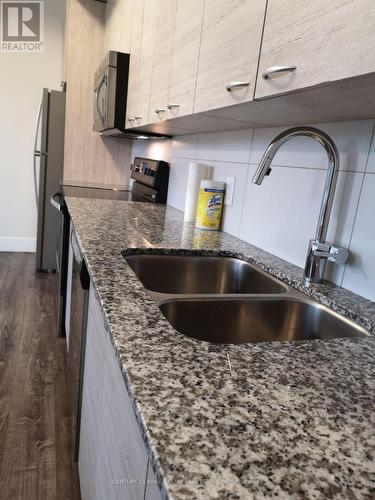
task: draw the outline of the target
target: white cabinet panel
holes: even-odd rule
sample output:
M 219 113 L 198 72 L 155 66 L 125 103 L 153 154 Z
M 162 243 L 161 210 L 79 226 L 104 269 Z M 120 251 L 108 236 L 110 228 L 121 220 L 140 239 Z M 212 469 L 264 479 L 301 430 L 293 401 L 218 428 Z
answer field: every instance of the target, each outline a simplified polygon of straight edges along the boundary
M 152 469 L 151 462 L 149 461 L 148 465 L 147 476 L 145 494 L 144 500 L 161 500 L 161 496 L 157 481 L 157 479 Z
M 101 309 L 94 292 L 94 287 L 91 285 L 90 292 L 86 354 L 85 363 L 79 462 L 79 467 L 81 490 L 83 500 L 122 500 L 142 500 L 144 496 L 148 457 L 124 382 L 109 336 L 105 328 Z
M 194 109 L 195 113 L 252 100 L 256 77 L 266 0 L 205 0 L 205 6 L 199 62 Z M 226 84 L 232 82 L 249 82 L 248 86 L 237 88 L 230 92 L 226 91 Z
M 268 0 L 268 2 L 256 92 L 256 98 L 264 97 L 364 74 L 375 71 L 374 47 L 375 43 L 375 10 L 373 0 L 316 0 L 312 1 L 300 0 Z M 298 69 L 289 73 L 284 73 L 266 80 L 261 75 L 270 67 L 296 65 Z

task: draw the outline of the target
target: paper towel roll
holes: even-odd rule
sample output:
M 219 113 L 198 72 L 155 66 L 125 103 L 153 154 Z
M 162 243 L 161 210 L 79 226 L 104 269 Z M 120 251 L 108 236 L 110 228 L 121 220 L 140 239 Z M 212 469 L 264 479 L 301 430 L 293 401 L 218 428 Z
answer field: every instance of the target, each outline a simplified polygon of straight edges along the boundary
M 184 222 L 193 222 L 195 221 L 197 205 L 200 183 L 203 179 L 211 180 L 213 175 L 213 167 L 193 162 L 189 163 L 189 169 L 187 185 L 187 189 L 185 201 L 184 218 Z

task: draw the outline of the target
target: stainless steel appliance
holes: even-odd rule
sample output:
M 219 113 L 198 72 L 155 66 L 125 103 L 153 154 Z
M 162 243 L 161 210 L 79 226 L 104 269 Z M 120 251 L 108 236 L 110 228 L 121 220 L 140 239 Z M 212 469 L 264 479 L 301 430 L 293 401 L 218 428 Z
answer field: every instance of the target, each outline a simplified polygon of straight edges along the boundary
M 35 197 L 38 211 L 37 232 L 36 269 L 49 272 L 55 271 L 58 267 L 59 258 L 57 254 L 58 250 L 58 237 L 60 230 L 60 218 L 57 212 L 51 207 L 50 200 L 51 195 L 59 189 L 59 182 L 63 175 L 65 114 L 65 92 L 43 89 L 42 96 L 38 110 L 33 157 Z
M 129 70 L 129 54 L 112 51 L 109 51 L 95 74 L 94 99 L 94 120 L 93 129 L 106 135 L 115 135 L 120 133 L 125 127 L 125 120 L 127 93 Z
M 161 161 L 138 157 L 135 157 L 134 162 L 131 168 L 131 178 L 135 180 L 132 191 L 133 197 L 136 196 L 145 201 L 161 203 L 166 203 L 167 199 L 169 176 L 169 165 L 167 162 Z
M 89 297 L 90 280 L 86 265 L 81 254 L 80 249 L 76 240 L 74 231 L 72 229 L 70 237 L 70 241 L 72 256 L 72 266 L 71 287 L 70 320 L 68 356 L 69 391 L 71 399 L 72 417 L 72 422 L 75 439 L 74 459 L 78 461 L 81 408 L 83 381 L 86 340 L 87 320 Z
M 126 129 L 126 108 L 128 89 L 129 67 L 129 62 L 130 58 L 129 54 L 113 51 L 109 51 L 100 65 L 95 74 L 94 97 L 94 109 L 93 130 L 107 136 L 116 136 L 133 139 L 165 138 L 170 137 L 165 135 L 145 132 L 138 132 Z

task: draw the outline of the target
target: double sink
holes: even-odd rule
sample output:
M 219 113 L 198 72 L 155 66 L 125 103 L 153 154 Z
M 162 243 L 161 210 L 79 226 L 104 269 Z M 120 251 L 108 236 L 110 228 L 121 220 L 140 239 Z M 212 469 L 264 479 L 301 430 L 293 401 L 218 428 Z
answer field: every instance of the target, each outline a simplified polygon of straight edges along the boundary
M 124 256 L 127 262 L 158 305 L 164 316 L 177 331 L 192 338 L 217 343 L 238 343 L 324 339 L 369 336 L 367 330 L 322 305 L 247 262 L 234 258 L 221 256 L 134 254 Z

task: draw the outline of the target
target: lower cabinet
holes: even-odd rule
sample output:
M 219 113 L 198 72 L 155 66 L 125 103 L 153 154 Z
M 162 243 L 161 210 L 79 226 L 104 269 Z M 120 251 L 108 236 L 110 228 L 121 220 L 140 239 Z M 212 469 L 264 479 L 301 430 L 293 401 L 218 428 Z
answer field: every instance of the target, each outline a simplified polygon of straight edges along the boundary
M 108 333 L 105 328 L 104 320 L 99 302 L 95 295 L 94 286 L 90 286 L 90 291 L 83 390 L 79 463 L 78 461 L 82 500 L 141 500 L 145 498 L 155 500 L 162 499 L 158 487 L 152 480 L 147 487 L 147 478 L 154 477 L 148 457 L 124 382 Z

